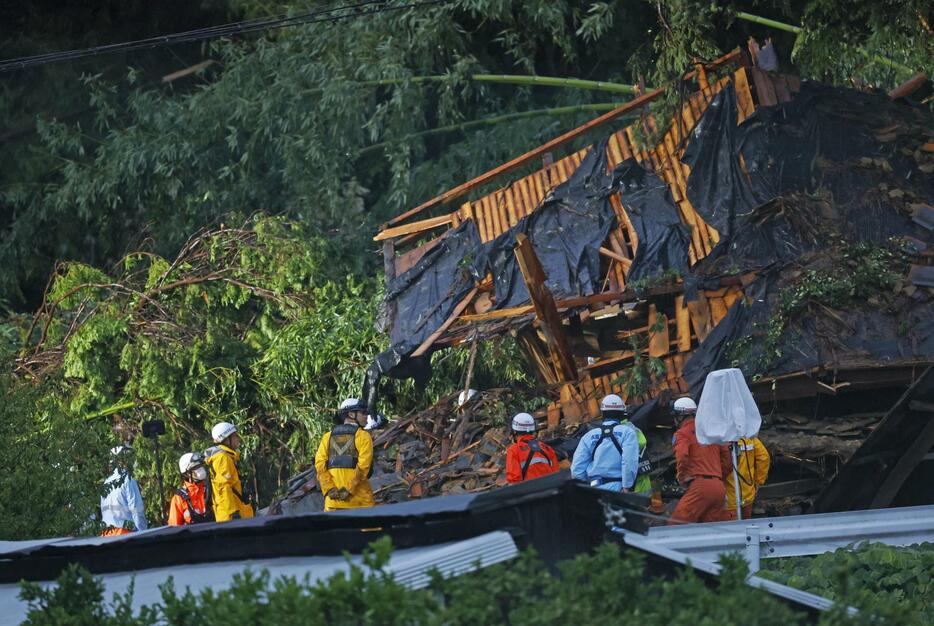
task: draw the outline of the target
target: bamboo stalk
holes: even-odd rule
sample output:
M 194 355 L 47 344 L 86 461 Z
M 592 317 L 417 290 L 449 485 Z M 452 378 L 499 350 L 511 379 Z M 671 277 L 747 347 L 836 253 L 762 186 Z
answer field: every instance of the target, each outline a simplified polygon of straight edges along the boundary
M 576 105 L 526 111 L 499 115 L 466 122 L 438 127 L 407 135 L 399 139 L 381 142 L 361 149 L 357 155 L 361 156 L 380 149 L 394 143 L 420 137 L 450 132 L 465 131 L 484 126 L 490 126 L 506 122 L 546 115 L 562 115 L 583 112 L 594 112 L 609 111 L 621 105 L 617 103 L 598 103 L 592 104 Z
M 602 91 L 632 95 L 637 93 L 637 87 L 632 85 L 601 81 L 594 81 L 582 79 L 531 75 L 485 74 L 472 74 L 467 77 L 472 81 L 537 86 Z M 451 75 L 428 75 L 426 76 L 415 76 L 404 78 L 392 78 L 363 81 L 356 83 L 361 86 L 388 86 L 408 82 L 417 83 L 440 82 L 451 79 Z
M 736 18 L 754 23 L 797 34 L 802 33 L 804 29 L 802 27 L 789 24 L 763 17 L 740 11 L 735 12 Z
M 100 417 L 104 417 L 136 406 L 136 401 L 124 401 L 85 416 L 86 422 Z

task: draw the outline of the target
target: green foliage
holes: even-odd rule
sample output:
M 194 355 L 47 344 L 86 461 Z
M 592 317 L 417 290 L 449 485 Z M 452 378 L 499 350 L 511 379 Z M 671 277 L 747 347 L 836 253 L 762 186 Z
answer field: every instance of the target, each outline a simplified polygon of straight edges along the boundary
M 55 385 L 45 384 L 15 385 L 7 371 L 0 375 L 0 395 L 4 400 L 0 407 L 0 492 L 0 537 L 7 539 L 20 539 L 66 535 L 79 531 L 95 533 L 99 527 L 93 520 L 97 517 L 104 479 L 109 475 L 109 429 L 75 419 L 64 410 L 66 400 Z
M 0 463 L 13 468 L 0 482 L 10 495 L 1 505 L 24 514 L 4 521 L 4 538 L 24 538 L 52 532 L 67 534 L 97 531 L 87 524 L 109 470 L 101 458 L 113 443 L 136 439 L 135 477 L 140 481 L 150 521 L 163 521 L 163 505 L 177 482 L 176 460 L 183 452 L 208 448 L 210 426 L 221 420 L 236 422 L 243 436 L 242 472 L 264 506 L 288 477 L 311 463 L 317 444 L 343 397 L 358 396 L 366 369 L 388 340 L 375 330 L 376 308 L 381 295 L 374 280 L 358 280 L 344 271 L 330 244 L 288 220 L 257 217 L 241 228 L 224 227 L 196 234 L 173 260 L 142 252 L 130 254 L 109 273 L 76 262 L 60 266 L 38 315 L 21 333 L 29 338 L 20 350 L 15 377 L 0 376 L 15 401 L 3 408 L 16 414 L 2 428 L 11 428 Z M 417 390 L 411 381 L 389 388 L 380 409 L 392 418 L 423 407 L 463 387 L 470 347 L 464 346 L 435 355 L 435 375 L 428 390 Z M 471 385 L 482 389 L 528 382 L 525 367 L 512 340 L 479 344 Z M 161 464 L 167 492 L 159 493 L 155 452 L 151 441 L 138 437 L 142 421 L 161 418 L 168 424 Z M 64 502 L 74 502 L 75 511 L 56 516 L 54 524 L 40 517 Z M 45 436 L 55 443 L 17 454 L 16 441 L 40 442 Z M 28 503 L 17 503 L 17 479 L 35 487 Z M 41 484 L 54 481 L 48 467 L 68 468 L 68 479 L 45 489 Z
M 934 64 L 934 39 L 931 35 L 930 4 L 922 0 L 840 3 L 829 0 L 813 0 L 804 4 L 799 20 L 805 31 L 795 41 L 792 57 L 806 77 L 839 83 L 854 82 L 882 87 L 891 87 L 907 79 L 915 72 L 930 71 Z
M 768 594 L 745 585 L 746 567 L 741 558 L 727 559 L 717 586 L 711 587 L 689 569 L 673 579 L 647 578 L 643 556 L 613 544 L 604 544 L 593 553 L 560 563 L 558 576 L 547 569 L 531 550 L 510 562 L 446 580 L 436 575 L 429 589 L 407 590 L 383 570 L 389 556 L 390 542 L 384 537 L 363 555 L 363 564 L 318 582 L 284 577 L 273 581 L 267 573 L 246 571 L 235 575 L 228 590 L 178 594 L 171 581 L 162 586 L 162 602 L 135 615 L 125 611 L 130 596 L 117 597 L 112 603 L 104 603 L 100 583 L 87 573 L 73 569 L 62 574 L 56 587 L 47 590 L 25 584 L 22 597 L 30 602 L 29 624 L 101 624 L 129 626 L 211 624 L 289 625 L 294 624 L 495 624 L 532 625 L 604 622 L 608 615 L 621 622 L 635 621 L 644 625 L 747 623 L 753 625 L 792 626 L 805 623 L 805 616 Z M 821 624 L 859 623 L 842 613 L 822 615 Z M 874 623 L 896 624 L 883 616 Z
M 934 562 L 934 544 L 924 543 L 904 548 L 896 548 L 881 544 L 864 544 L 854 549 L 843 548 L 814 557 L 771 559 L 766 561 L 767 568 L 760 575 L 794 587 L 846 603 L 874 616 L 883 617 L 890 623 L 909 624 L 930 624 L 934 618 L 934 605 L 932 601 Z M 874 621 L 867 616 L 866 623 Z
M 880 247 L 867 244 L 848 245 L 836 252 L 831 251 L 836 261 L 829 269 L 807 269 L 790 285 L 781 292 L 774 313 L 767 321 L 755 323 L 763 335 L 759 337 L 746 336 L 731 342 L 726 351 L 726 357 L 733 367 L 743 367 L 746 372 L 758 375 L 766 371 L 775 359 L 781 356 L 782 340 L 790 323 L 812 304 L 838 309 L 891 291 L 894 284 L 907 270 L 907 258 L 895 240 L 890 247 Z
M 654 107 L 662 123 L 686 93 L 678 78 L 698 61 L 711 59 L 743 42 L 748 34 L 776 37 L 783 59 L 791 52 L 806 77 L 890 87 L 905 79 L 904 72 L 876 60 L 882 57 L 917 70 L 931 70 L 934 46 L 922 0 L 861 1 L 842 4 L 825 0 L 712 3 L 701 0 L 637 2 L 573 0 L 460 0 L 452 3 L 272 31 L 257 39 L 209 43 L 203 48 L 157 49 L 142 56 L 112 57 L 14 74 L 0 89 L 0 121 L 27 130 L 0 144 L 0 151 L 13 166 L 0 171 L 1 258 L 7 270 L 0 278 L 0 297 L 19 304 L 32 298 L 57 260 L 65 258 L 100 267 L 150 236 L 159 255 L 172 256 L 192 232 L 233 211 L 286 214 L 334 240 L 358 262 L 356 270 L 369 275 L 377 259 L 354 254 L 367 243 L 368 233 L 392 214 L 522 152 L 588 116 L 508 120 L 492 128 L 426 136 L 425 130 L 494 116 L 594 102 L 591 92 L 472 83 L 467 77 L 474 72 L 535 74 L 676 86 Z M 98 16 L 38 3 L 29 15 L 26 34 L 11 29 L 6 56 L 101 42 L 130 34 Z M 123 3 L 127 21 L 148 35 L 182 30 L 202 21 L 217 23 L 224 11 L 251 17 L 307 8 L 307 3 L 272 0 L 222 0 L 206 3 Z M 733 19 L 738 10 L 757 11 L 804 28 L 800 37 Z M 191 78 L 156 88 L 162 74 L 206 57 L 217 63 Z M 426 84 L 417 77 L 440 75 L 448 78 Z
M 629 336 L 628 341 L 633 357 L 632 363 L 626 372 L 612 382 L 613 385 L 623 384 L 628 398 L 636 398 L 646 393 L 660 377 L 664 376 L 667 370 L 665 362 L 657 357 L 649 356 L 646 352 L 648 346 L 650 333 L 657 333 L 662 331 L 666 322 L 664 316 L 660 313 L 656 313 L 656 318 L 649 328 L 649 333 L 634 333 Z

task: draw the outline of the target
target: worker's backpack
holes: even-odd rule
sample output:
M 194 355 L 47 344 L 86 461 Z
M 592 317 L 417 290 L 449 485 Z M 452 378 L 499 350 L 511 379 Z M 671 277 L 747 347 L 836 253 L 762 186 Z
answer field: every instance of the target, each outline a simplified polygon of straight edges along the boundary
M 526 442 L 529 447 L 529 453 L 521 468 L 521 474 L 522 480 L 525 480 L 529 467 L 532 465 L 534 456 L 537 454 L 551 467 L 552 465 L 552 461 L 542 449 L 539 441 L 532 439 Z
M 340 424 L 331 430 L 328 450 L 327 469 L 339 468 L 346 469 L 353 469 L 357 467 L 358 453 L 355 442 L 356 434 L 359 427 L 351 424 Z
M 192 524 L 195 524 L 216 521 L 210 500 L 210 487 L 206 485 L 205 502 L 205 508 L 204 512 L 199 512 L 193 504 L 186 488 L 180 488 L 176 490 L 176 494 L 182 498 L 186 503 Z

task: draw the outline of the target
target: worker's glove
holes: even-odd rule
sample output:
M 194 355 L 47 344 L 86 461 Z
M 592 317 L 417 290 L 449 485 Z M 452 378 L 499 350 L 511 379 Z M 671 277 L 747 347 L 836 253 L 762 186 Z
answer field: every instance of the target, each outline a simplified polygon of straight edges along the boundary
M 346 501 L 350 499 L 351 495 L 349 491 L 345 488 L 335 488 L 337 487 L 331 489 L 327 492 L 326 496 L 331 499 L 337 501 Z

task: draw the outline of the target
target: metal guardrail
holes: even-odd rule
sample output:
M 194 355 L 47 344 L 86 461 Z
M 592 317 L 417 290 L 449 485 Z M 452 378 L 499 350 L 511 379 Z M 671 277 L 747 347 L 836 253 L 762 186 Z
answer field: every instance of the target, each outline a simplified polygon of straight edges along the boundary
M 752 571 L 757 571 L 759 558 L 771 558 L 816 555 L 861 542 L 877 542 L 895 546 L 902 546 L 934 541 L 934 505 L 886 509 L 751 519 L 740 521 L 682 525 L 650 528 L 646 535 L 632 536 L 641 544 L 668 549 L 699 560 L 715 562 L 720 554 L 735 552 L 745 553 Z M 626 532 L 627 541 L 633 533 Z

